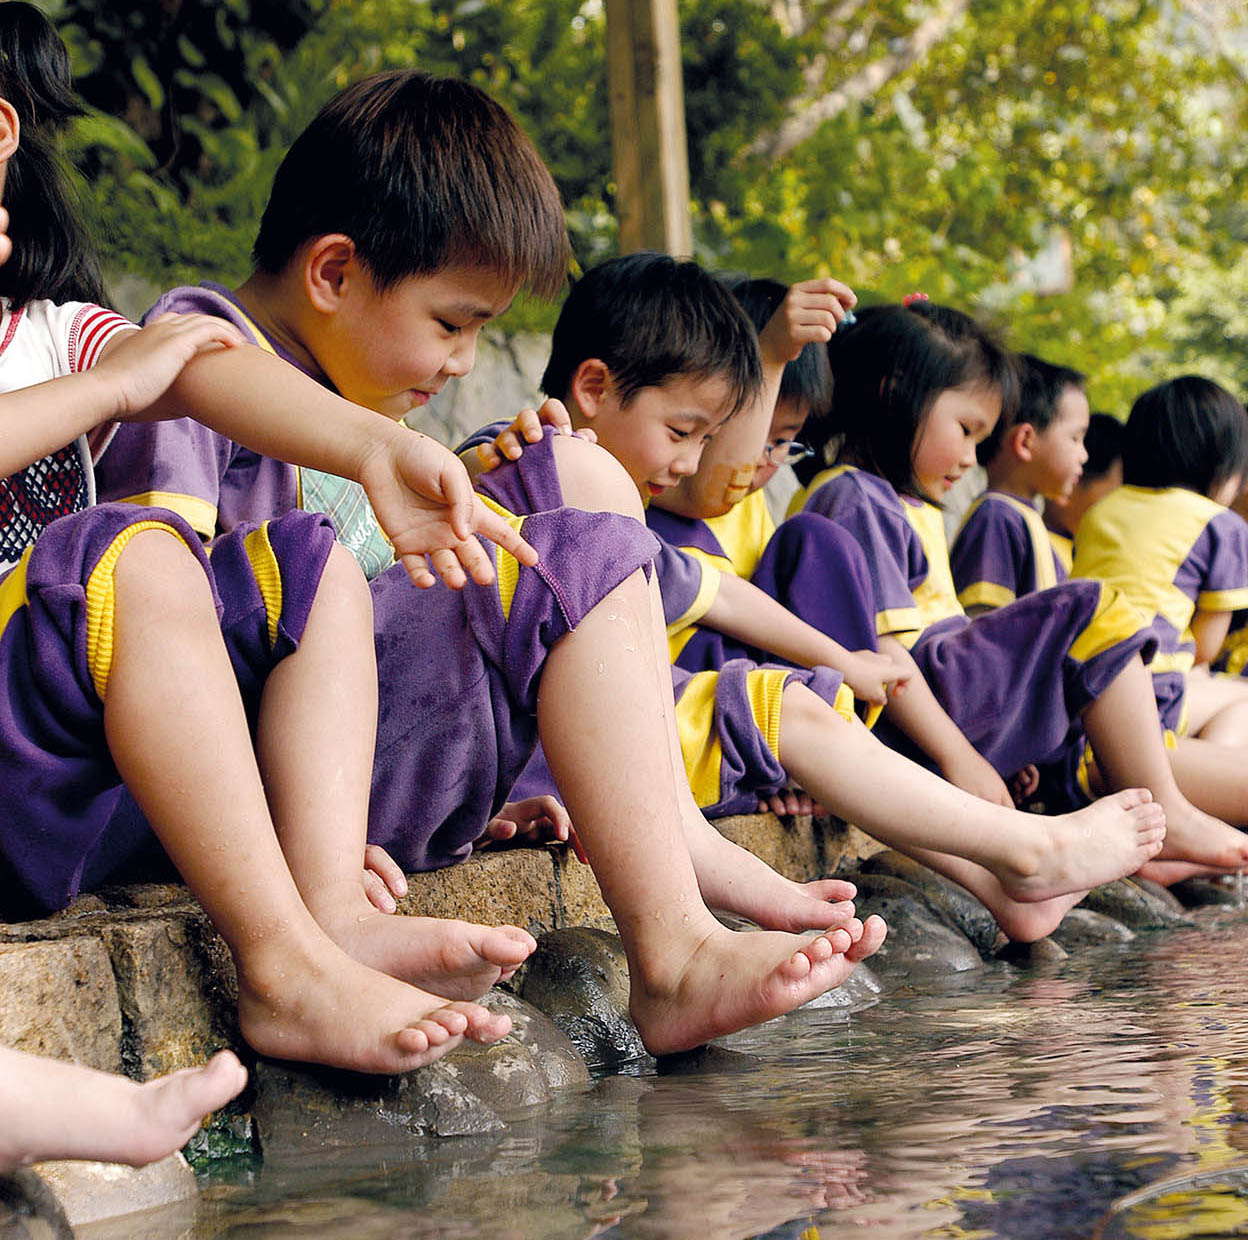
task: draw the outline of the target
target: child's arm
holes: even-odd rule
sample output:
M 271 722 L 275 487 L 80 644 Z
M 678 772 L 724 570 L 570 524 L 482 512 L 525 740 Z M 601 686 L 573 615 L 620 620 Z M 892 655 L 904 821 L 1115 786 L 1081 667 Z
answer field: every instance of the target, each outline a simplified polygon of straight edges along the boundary
M 911 671 L 906 693 L 890 701 L 885 709 L 889 719 L 935 762 L 946 779 L 966 791 L 992 802 L 1013 807 L 1013 799 L 1005 783 L 995 770 L 973 747 L 934 696 L 910 654 L 895 636 L 880 637 L 880 648 Z
M 1192 617 L 1190 626 L 1196 645 L 1195 660 L 1196 664 L 1208 664 L 1217 656 L 1229 632 L 1233 611 L 1203 611 L 1197 610 Z
M 225 355 L 204 353 L 185 366 L 168 391 L 142 414 L 144 418 L 189 416 L 257 452 L 358 481 L 366 490 L 378 519 L 415 584 L 428 588 L 440 577 L 454 589 L 463 586 L 468 576 L 481 585 L 494 579 L 492 560 L 475 535 L 489 538 L 525 564 L 536 564 L 536 553 L 505 520 L 487 508 L 475 494 L 463 464 L 444 446 L 381 415 L 345 400 L 279 358 L 255 347 L 240 347 Z
M 830 637 L 806 622 L 750 582 L 729 573 L 722 573 L 715 599 L 699 620 L 700 625 L 717 630 L 750 646 L 767 651 L 789 662 L 808 667 L 827 666 L 841 672 L 856 698 L 881 705 L 889 699 L 889 685 L 895 685 L 894 693 L 901 691 L 912 673 L 913 663 L 903 666 L 888 655 L 868 650 L 851 652 Z
M 231 324 L 209 316 L 186 315 L 178 323 L 165 319 L 147 328 L 124 332 L 105 345 L 96 367 L 66 375 L 0 396 L 0 477 L 6 477 L 70 443 L 98 425 L 144 410 L 166 390 L 186 363 L 198 353 L 242 344 L 242 338 Z

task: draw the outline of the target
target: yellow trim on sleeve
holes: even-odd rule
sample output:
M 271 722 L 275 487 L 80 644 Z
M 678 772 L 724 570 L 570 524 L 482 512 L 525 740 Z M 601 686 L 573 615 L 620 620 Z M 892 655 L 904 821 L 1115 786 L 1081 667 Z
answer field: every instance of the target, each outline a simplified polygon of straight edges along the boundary
M 283 599 L 283 590 L 280 567 L 268 536 L 269 522 L 265 521 L 244 538 L 244 548 L 258 589 L 265 606 L 268 637 L 271 651 L 276 646 Z
M 715 693 L 718 677 L 718 672 L 703 672 L 695 675 L 689 680 L 676 704 L 676 721 L 685 771 L 696 803 L 701 809 L 715 804 L 721 799 L 720 782 L 722 763 L 722 748 L 714 724 Z
M 114 575 L 117 561 L 132 537 L 149 530 L 163 530 L 186 545 L 180 531 L 165 522 L 150 520 L 137 522 L 121 531 L 108 546 L 89 575 L 85 589 L 86 615 L 86 654 L 88 666 L 98 697 L 104 700 L 111 671 L 115 646 L 115 584 Z
M 908 647 L 912 646 L 920 634 L 922 629 L 920 612 L 917 607 L 909 607 L 876 612 L 876 625 L 877 635 L 883 636 L 894 635 Z
M 685 647 L 699 630 L 700 626 L 693 624 L 677 633 L 669 635 L 668 642 L 669 661 L 674 664 Z
M 703 570 L 699 588 L 694 600 L 684 613 L 676 619 L 667 624 L 667 634 L 670 639 L 702 618 L 714 603 L 719 591 L 721 578 L 719 570 L 699 559 Z
M 33 545 L 25 549 L 19 560 L 0 582 L 0 633 L 5 629 L 16 612 L 28 603 L 26 591 L 27 575 L 27 567 L 33 549 Z
M 1225 665 L 1218 675 L 1239 678 L 1248 662 L 1248 630 L 1238 629 L 1231 632 L 1223 644 L 1222 650 L 1225 655 Z
M 509 619 L 520 574 L 520 562 L 502 547 L 491 543 L 495 551 L 495 563 L 496 579 L 504 620 Z M 489 497 L 478 493 L 478 497 L 485 506 L 503 519 L 518 533 L 522 533 L 525 517 L 514 514 Z
M 212 503 L 196 496 L 162 491 L 149 491 L 125 497 L 120 501 L 140 506 L 165 508 L 182 516 L 201 537 L 211 538 L 215 535 L 218 510 Z
M 1236 588 L 1231 590 L 1199 592 L 1195 605 L 1198 610 L 1208 612 L 1223 612 L 1239 610 L 1248 607 L 1248 588 Z
M 973 583 L 966 587 L 957 595 L 958 601 L 964 609 L 968 610 L 975 607 L 983 607 L 994 609 L 1005 606 L 1015 601 L 1016 596 L 1009 588 L 994 582 L 984 581 Z
M 1185 651 L 1181 650 L 1173 652 L 1158 652 L 1149 665 L 1149 672 L 1156 675 L 1174 672 L 1179 672 L 1186 675 L 1194 665 L 1194 653 L 1190 650 Z

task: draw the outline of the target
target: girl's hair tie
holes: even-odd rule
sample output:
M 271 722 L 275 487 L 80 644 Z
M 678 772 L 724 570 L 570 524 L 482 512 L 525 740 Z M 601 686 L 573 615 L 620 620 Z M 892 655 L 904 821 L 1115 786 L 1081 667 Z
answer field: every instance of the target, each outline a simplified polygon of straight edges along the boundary
M 920 291 L 914 291 L 903 296 L 902 301 L 903 306 L 907 307 L 916 302 L 926 302 L 930 301 L 928 294 Z

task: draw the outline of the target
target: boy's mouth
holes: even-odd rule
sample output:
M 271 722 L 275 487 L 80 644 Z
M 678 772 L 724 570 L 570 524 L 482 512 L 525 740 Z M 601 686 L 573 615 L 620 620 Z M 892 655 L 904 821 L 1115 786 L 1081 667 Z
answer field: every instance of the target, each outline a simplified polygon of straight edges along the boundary
M 664 492 L 668 487 L 651 482 L 645 484 L 649 493 L 652 498 L 656 497 Z

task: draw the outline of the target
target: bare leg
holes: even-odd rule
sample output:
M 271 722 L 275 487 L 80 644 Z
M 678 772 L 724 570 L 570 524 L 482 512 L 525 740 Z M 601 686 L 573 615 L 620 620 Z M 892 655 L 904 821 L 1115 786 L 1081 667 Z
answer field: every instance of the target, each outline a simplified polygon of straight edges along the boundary
M 1187 687 L 1188 735 L 1229 747 L 1242 750 L 1248 747 L 1248 680 L 1211 675 L 1203 668 L 1189 672 Z
M 1166 813 L 1166 839 L 1157 859 L 1182 861 L 1232 870 L 1248 865 L 1248 838 L 1220 818 L 1227 806 L 1215 798 L 1204 781 L 1211 769 L 1186 758 L 1182 750 L 1167 754 L 1156 721 L 1156 703 L 1149 674 L 1141 661 L 1135 658 L 1084 712 L 1084 722 L 1101 775 L 1109 788 L 1147 787 Z M 1246 795 L 1232 821 L 1248 821 L 1248 799 Z
M 367 897 L 362 869 L 376 728 L 377 683 L 370 594 L 350 553 L 334 546 L 297 653 L 279 663 L 265 684 L 257 733 L 257 755 L 279 841 L 301 896 L 324 931 L 352 957 L 374 968 L 455 999 L 476 999 L 498 981 L 507 979 L 537 946 L 531 934 L 517 926 L 492 927 L 446 919 L 390 916 L 380 913 Z
M 734 933 L 718 924 L 704 902 L 686 840 L 685 808 L 691 801 L 678 755 L 669 669 L 661 644 L 657 591 L 637 572 L 606 598 L 552 650 L 543 671 L 538 723 L 549 763 L 620 932 L 630 964 L 630 1010 L 646 1045 L 654 1054 L 677 1051 L 786 1012 L 845 980 L 857 961 L 872 953 L 883 939 L 884 926 L 878 917 L 808 938 L 784 932 Z M 561 471 L 567 502 L 641 516 L 636 493 L 616 463 L 579 441 L 567 440 L 585 458 L 574 487 Z
M 126 1077 L 0 1047 L 0 1172 L 33 1162 L 56 1159 L 87 1159 L 142 1166 L 180 1149 L 198 1129 L 206 1115 L 226 1105 L 245 1085 L 247 1073 L 232 1052 L 221 1052 L 207 1064 L 140 1084 Z
M 835 812 L 886 843 L 915 855 L 965 886 L 984 902 L 1010 937 L 1037 938 L 1049 932 L 1089 888 L 1134 872 L 1160 850 L 1165 833 L 1164 814 L 1143 789 L 1119 793 L 1076 813 L 1055 817 L 1026 814 L 969 794 L 882 745 L 856 719 L 848 723 L 807 687 L 793 683 L 784 692 L 780 738 L 781 760 L 802 786 Z
M 118 768 L 169 855 L 229 946 L 239 973 L 239 1025 L 251 1045 L 263 1054 L 376 1072 L 403 1072 L 435 1059 L 467 1036 L 488 1042 L 504 1035 L 510 1023 L 469 1002 L 451 1003 L 353 961 L 323 933 L 299 896 L 272 825 L 242 706 L 203 572 L 179 541 L 160 531 L 137 534 L 121 555 L 115 573 L 116 645 L 104 707 L 106 737 Z

